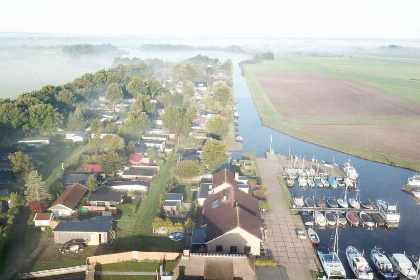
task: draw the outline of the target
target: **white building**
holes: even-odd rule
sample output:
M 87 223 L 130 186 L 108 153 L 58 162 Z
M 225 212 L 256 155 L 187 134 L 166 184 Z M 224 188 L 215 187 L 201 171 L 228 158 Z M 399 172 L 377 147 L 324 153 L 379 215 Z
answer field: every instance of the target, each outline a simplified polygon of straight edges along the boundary
M 72 140 L 73 143 L 79 142 L 83 142 L 87 137 L 88 133 L 87 131 L 67 131 L 66 134 L 65 139 L 68 140 Z

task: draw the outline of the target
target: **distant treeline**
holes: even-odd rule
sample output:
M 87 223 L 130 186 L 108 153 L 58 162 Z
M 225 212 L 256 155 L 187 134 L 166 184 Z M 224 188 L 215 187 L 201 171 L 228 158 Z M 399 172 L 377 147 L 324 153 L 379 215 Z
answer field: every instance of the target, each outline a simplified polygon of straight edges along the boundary
M 262 53 L 258 53 L 255 55 L 255 59 L 262 60 L 274 60 L 274 56 L 273 52 L 269 51 L 268 52 Z
M 183 45 L 163 44 L 147 44 L 140 47 L 140 50 L 149 51 L 186 51 L 197 50 L 218 51 L 222 51 L 240 53 L 244 53 L 244 51 L 241 47 L 236 45 L 232 45 L 228 47 L 223 48 L 223 47 L 210 46 L 208 47 L 196 47 L 188 45 Z
M 93 45 L 89 44 L 76 44 L 74 45 L 64 46 L 63 48 L 63 52 L 67 54 L 74 55 L 88 55 L 105 53 L 110 52 L 121 54 L 127 54 L 127 52 L 119 49 L 114 46 L 110 44 Z

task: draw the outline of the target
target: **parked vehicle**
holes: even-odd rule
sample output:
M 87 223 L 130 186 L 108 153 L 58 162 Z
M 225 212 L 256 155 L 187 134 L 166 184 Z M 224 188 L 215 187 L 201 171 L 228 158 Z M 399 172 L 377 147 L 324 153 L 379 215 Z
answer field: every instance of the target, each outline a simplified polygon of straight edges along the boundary
M 305 231 L 300 228 L 298 228 L 296 229 L 296 233 L 298 237 L 298 238 L 302 239 L 306 239 L 307 237 Z

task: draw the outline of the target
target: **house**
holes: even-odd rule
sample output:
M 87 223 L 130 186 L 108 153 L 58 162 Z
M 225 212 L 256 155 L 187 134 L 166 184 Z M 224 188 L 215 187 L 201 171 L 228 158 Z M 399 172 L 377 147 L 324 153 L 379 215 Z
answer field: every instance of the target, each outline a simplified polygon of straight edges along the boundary
M 50 221 L 52 221 L 54 217 L 54 214 L 52 213 L 36 213 L 34 218 L 33 220 L 35 224 L 35 227 L 49 227 L 50 225 Z
M 82 142 L 86 139 L 88 135 L 88 131 L 67 131 L 66 134 L 65 138 L 66 140 L 70 140 L 74 143 L 78 142 Z
M 6 159 L 4 160 L 0 160 L 0 172 L 12 172 L 12 166 L 10 160 Z
M 88 200 L 87 199 L 87 204 L 93 206 L 104 206 L 108 207 L 117 205 L 123 203 L 123 194 L 113 192 L 112 189 L 104 186 L 100 187 L 90 194 Z
M 207 82 L 203 81 L 199 81 L 201 82 L 194 82 L 194 84 L 195 88 L 201 91 L 206 91 L 207 89 L 207 84 L 208 86 Z
M 193 125 L 198 126 L 204 126 L 208 119 L 206 116 L 198 115 L 193 121 Z
M 205 199 L 207 198 L 210 193 L 211 195 L 212 186 L 212 182 L 207 180 L 205 180 L 203 179 L 200 184 L 199 188 L 198 189 L 196 198 L 200 206 L 203 206 L 204 204 Z
M 88 188 L 80 184 L 75 184 L 71 186 L 64 190 L 64 191 L 55 201 L 55 202 L 51 204 L 50 208 L 47 209 L 52 212 L 53 212 L 55 216 L 70 216 L 76 211 L 74 210 L 88 190 Z
M 64 184 L 67 185 L 80 184 L 84 185 L 88 179 L 91 174 L 87 173 L 73 173 L 65 175 L 64 180 Z
M 169 130 L 167 129 L 154 129 L 147 131 L 147 134 L 169 134 Z
M 176 146 L 170 144 L 168 145 L 169 144 L 165 145 L 165 153 L 173 152 L 174 151 L 174 147 Z
M 123 125 L 127 119 L 125 118 L 121 118 L 119 119 L 115 122 L 117 125 Z
M 181 207 L 183 200 L 183 194 L 179 193 L 167 193 L 166 198 L 163 205 L 163 210 L 166 212 L 174 212 L 180 207 Z
M 150 162 L 150 158 L 146 157 L 144 154 L 138 153 L 134 153 L 130 155 L 128 159 L 129 159 L 131 165 L 135 166 L 145 164 L 149 164 Z
M 244 255 L 226 255 L 204 254 L 191 254 L 185 254 L 180 258 L 176 262 L 173 270 L 174 274 L 173 279 L 196 279 L 211 280 L 215 279 L 222 280 L 233 280 L 237 279 L 246 280 L 257 280 L 256 270 L 253 261 Z
M 93 139 L 98 137 L 98 135 L 101 140 L 104 139 L 104 138 L 109 136 L 114 137 L 118 137 L 118 135 L 114 133 L 100 133 L 99 135 L 95 134 L 91 134 L 91 138 Z
M 150 186 L 150 182 L 138 180 L 135 180 L 131 181 L 112 181 L 108 182 L 107 186 L 110 188 L 115 191 L 121 191 L 126 192 L 131 191 L 134 193 L 147 193 Z
M 141 180 L 152 181 L 158 170 L 154 169 L 147 168 L 143 168 L 139 166 L 140 167 L 130 167 L 124 170 L 120 174 L 120 176 L 124 179 L 132 179 Z
M 83 172 L 94 173 L 101 173 L 103 172 L 101 167 L 100 164 L 83 164 L 82 166 L 82 170 Z
M 236 181 L 243 184 L 248 184 L 248 177 L 246 176 L 239 176 L 239 173 L 235 173 L 235 181 Z
M 200 148 L 186 148 L 182 156 L 178 158 L 177 162 L 192 161 L 201 162 L 201 157 L 202 149 Z
M 12 172 L 7 171 L 5 172 L 0 172 L 0 185 L 6 184 L 10 184 L 12 181 Z
M 238 184 L 237 187 L 238 185 L 238 189 L 248 194 L 251 193 L 249 192 L 250 188 L 248 184 Z
M 260 255 L 260 251 L 262 239 L 262 230 L 260 226 L 260 212 L 258 206 L 258 200 L 252 196 L 240 190 L 235 186 L 231 186 L 208 196 L 204 202 L 202 216 L 202 226 L 206 226 L 206 236 L 207 240 L 206 244 L 208 253 L 232 254 L 243 254 Z
M 235 173 L 232 172 L 226 169 L 224 169 L 218 172 L 217 172 L 213 175 L 212 184 L 212 193 L 216 193 L 221 191 L 227 188 L 238 185 L 237 184 L 235 180 Z
M 163 140 L 167 141 L 169 139 L 169 135 L 167 134 L 144 134 L 143 136 L 142 134 L 142 139 L 149 140 Z
M 214 76 L 214 72 L 211 64 L 209 64 L 205 71 L 205 74 L 209 76 Z
M 70 240 L 75 239 L 84 239 L 87 245 L 97 245 L 107 243 L 111 240 L 113 234 L 112 227 L 113 220 L 112 217 L 107 217 L 101 216 L 91 220 L 75 221 L 62 221 L 53 229 L 55 243 L 63 244 Z
M 18 144 L 23 144 L 29 146 L 42 147 L 40 146 L 49 145 L 50 143 L 50 137 L 28 137 L 30 138 L 25 138 L 18 141 Z
M 164 151 L 165 147 L 166 140 L 152 140 L 144 139 L 138 144 L 143 145 L 149 148 L 150 147 L 154 148 L 162 152 Z

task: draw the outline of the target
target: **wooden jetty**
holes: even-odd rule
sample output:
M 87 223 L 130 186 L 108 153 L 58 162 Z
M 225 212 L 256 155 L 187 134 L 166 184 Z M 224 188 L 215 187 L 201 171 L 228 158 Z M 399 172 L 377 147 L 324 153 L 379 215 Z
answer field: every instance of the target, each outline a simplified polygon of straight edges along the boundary
M 368 213 L 379 213 L 379 211 L 377 208 L 371 209 L 366 209 L 360 208 L 362 209 L 354 208 L 338 208 L 322 207 L 318 207 L 314 206 L 316 207 L 292 207 L 291 209 L 298 211 L 306 211 L 310 212 L 317 211 L 323 212 L 327 211 L 334 212 L 339 212 L 343 213 L 348 212 L 363 212 L 361 211 Z

